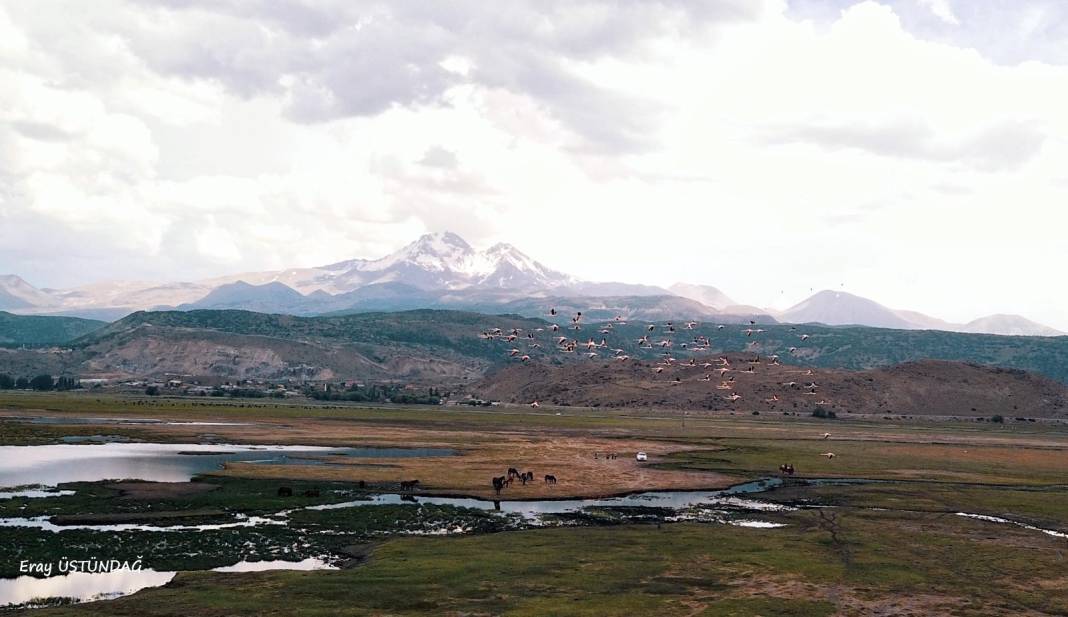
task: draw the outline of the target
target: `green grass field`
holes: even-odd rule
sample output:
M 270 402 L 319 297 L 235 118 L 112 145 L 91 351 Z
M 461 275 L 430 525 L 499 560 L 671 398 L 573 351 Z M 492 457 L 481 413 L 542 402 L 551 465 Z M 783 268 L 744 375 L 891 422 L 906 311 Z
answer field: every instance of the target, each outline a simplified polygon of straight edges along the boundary
M 673 448 L 642 471 L 650 489 L 671 472 L 723 474 L 741 480 L 772 476 L 779 462 L 794 462 L 798 479 L 831 477 L 881 480 L 864 484 L 810 485 L 795 481 L 754 497 L 783 503 L 828 506 L 758 514 L 758 519 L 786 525 L 774 530 L 695 522 L 634 524 L 605 512 L 569 519 L 571 526 L 513 530 L 489 517 L 460 510 L 402 507 L 293 513 L 293 521 L 311 535 L 297 536 L 284 529 L 116 540 L 111 534 L 67 531 L 49 536 L 2 528 L 0 558 L 114 550 L 156 557 L 158 569 L 205 568 L 231 562 L 252 543 L 255 558 L 276 558 L 293 543 L 311 541 L 307 551 L 371 554 L 337 571 L 245 573 L 183 572 L 169 585 L 115 600 L 32 611 L 44 615 L 135 615 L 139 616 L 322 615 L 763 615 L 1068 615 L 1068 540 L 1031 529 L 956 516 L 956 511 L 997 516 L 1047 529 L 1068 531 L 1068 434 L 1055 426 L 857 421 L 616 411 L 500 409 L 337 407 L 231 401 L 206 405 L 198 400 L 17 394 L 0 397 L 0 407 L 17 416 L 46 412 L 73 417 L 132 417 L 182 419 L 237 419 L 276 427 L 279 442 L 315 437 L 334 440 L 342 429 L 356 435 L 378 430 L 465 444 L 465 454 L 450 462 L 459 474 L 467 460 L 507 438 L 546 444 L 580 435 L 603 440 L 641 440 Z M 0 502 L 0 516 L 119 515 L 227 517 L 278 510 L 277 481 L 243 477 L 241 468 L 200 479 L 220 488 L 132 500 L 102 483 L 73 484 L 74 496 Z M 2 420 L 3 444 L 49 444 L 63 435 L 99 433 L 101 427 L 44 425 Z M 323 489 L 322 497 L 295 497 L 287 506 L 349 500 L 359 493 L 351 483 L 301 480 L 308 467 L 292 467 L 286 484 Z M 474 532 L 446 537 L 401 535 L 453 517 Z M 105 432 L 160 442 L 180 438 L 154 427 L 109 425 Z M 164 552 L 150 545 L 162 540 L 169 542 Z

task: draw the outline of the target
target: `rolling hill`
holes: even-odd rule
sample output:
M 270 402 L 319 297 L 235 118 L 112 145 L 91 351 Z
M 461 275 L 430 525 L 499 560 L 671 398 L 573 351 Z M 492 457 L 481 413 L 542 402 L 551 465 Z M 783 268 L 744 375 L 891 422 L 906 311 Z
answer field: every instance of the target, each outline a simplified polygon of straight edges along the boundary
M 489 327 L 534 328 L 542 323 L 514 316 L 488 316 L 465 312 L 422 310 L 393 313 L 370 313 L 325 317 L 305 317 L 237 311 L 138 312 L 79 339 L 63 361 L 65 372 L 118 377 L 159 376 L 167 374 L 222 377 L 233 379 L 393 380 L 455 384 L 474 379 L 502 360 L 496 349 L 484 344 L 478 334 Z
M 32 347 L 63 345 L 105 326 L 106 322 L 68 317 L 22 316 L 0 311 L 0 346 L 11 347 L 25 346 Z
M 138 312 L 109 325 L 83 324 L 93 331 L 69 343 L 71 351 L 49 356 L 44 369 L 82 375 L 139 376 L 176 374 L 225 376 L 231 378 L 388 379 L 458 383 L 477 379 L 487 371 L 515 362 L 510 349 L 531 357 L 532 362 L 553 365 L 599 362 L 617 350 L 650 362 L 667 353 L 686 361 L 695 338 L 707 337 L 711 346 L 704 354 L 745 353 L 762 356 L 779 355 L 784 362 L 804 367 L 855 370 L 865 370 L 924 360 L 942 360 L 1025 370 L 1068 383 L 1068 337 L 1024 337 L 876 328 L 770 324 L 749 327 L 714 317 L 690 330 L 677 323 L 672 334 L 664 322 L 636 320 L 623 323 L 598 321 L 596 310 L 586 311 L 581 331 L 566 329 L 570 312 L 562 307 L 558 320 L 568 338 L 578 339 L 581 353 L 587 340 L 606 341 L 592 361 L 582 353 L 560 354 L 546 319 L 433 309 L 309 317 L 230 310 Z M 4 361 L 28 371 L 42 354 L 5 353 L 0 360 L 0 371 L 5 370 Z M 517 341 L 483 337 L 495 328 L 521 330 Z M 32 318 L 42 323 L 63 323 L 60 318 Z M 648 335 L 651 347 L 639 346 L 638 339 Z

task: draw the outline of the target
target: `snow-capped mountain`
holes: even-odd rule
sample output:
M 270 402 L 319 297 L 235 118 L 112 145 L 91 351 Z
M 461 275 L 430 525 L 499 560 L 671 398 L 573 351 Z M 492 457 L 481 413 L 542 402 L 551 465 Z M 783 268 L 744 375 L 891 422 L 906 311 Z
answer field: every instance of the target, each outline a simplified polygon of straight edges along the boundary
M 715 287 L 679 283 L 668 289 L 649 285 L 584 281 L 548 268 L 511 245 L 502 243 L 478 251 L 454 232 L 429 233 L 393 253 L 377 259 L 353 259 L 317 267 L 243 273 L 192 282 L 99 282 L 68 290 L 37 289 L 15 275 L 0 276 L 0 309 L 23 313 L 60 314 L 113 320 L 136 310 L 171 308 L 239 309 L 292 314 L 402 310 L 418 308 L 452 308 L 492 313 L 511 312 L 540 316 L 548 302 L 566 306 L 600 307 L 607 314 L 653 319 L 664 317 L 733 320 L 785 321 L 909 329 L 932 329 L 995 334 L 1058 335 L 1057 331 L 1018 316 L 996 315 L 957 325 L 916 312 L 891 309 L 869 299 L 838 291 L 822 291 L 782 313 L 739 304 Z
M 400 282 L 423 289 L 504 289 L 517 291 L 560 287 L 574 282 L 570 276 L 549 269 L 510 245 L 501 243 L 482 251 L 475 250 L 462 237 L 450 232 L 425 235 L 397 252 L 377 260 L 352 260 L 324 267 L 324 273 L 316 278 L 315 283 L 325 282 L 333 273 L 329 291 L 346 293 L 367 285 L 391 282 Z M 298 281 L 295 289 L 305 291 Z
M 306 311 L 321 307 L 336 309 L 345 298 L 330 303 L 323 296 L 347 296 L 365 288 L 381 289 L 388 284 L 400 285 L 396 289 L 443 292 L 497 292 L 503 294 L 529 295 L 567 289 L 581 296 L 583 283 L 566 274 L 549 269 L 511 245 L 502 243 L 481 251 L 475 249 L 462 238 L 451 232 L 425 234 L 396 252 L 378 259 L 354 259 L 318 267 L 243 273 L 195 282 L 156 283 L 123 281 L 96 283 L 68 290 L 37 290 L 14 275 L 0 278 L 0 307 L 27 312 L 72 312 L 122 307 L 132 310 L 180 306 L 199 307 L 234 307 L 242 304 L 234 298 L 255 298 L 254 304 L 284 310 L 288 301 Z M 657 288 L 634 286 L 636 296 L 663 292 Z M 285 293 L 277 284 L 292 289 L 307 300 Z
M 253 285 L 280 282 L 304 294 L 322 291 L 331 294 L 346 294 L 370 285 L 398 283 L 425 290 L 456 290 L 471 289 L 521 291 L 559 288 L 576 282 L 571 276 L 549 269 L 509 244 L 498 244 L 483 251 L 474 250 L 462 237 L 450 232 L 442 232 L 424 235 L 396 252 L 378 259 L 353 259 L 318 267 L 275 271 L 245 273 L 203 281 L 209 289 L 222 285 L 242 281 Z M 194 302 L 196 297 L 182 302 Z

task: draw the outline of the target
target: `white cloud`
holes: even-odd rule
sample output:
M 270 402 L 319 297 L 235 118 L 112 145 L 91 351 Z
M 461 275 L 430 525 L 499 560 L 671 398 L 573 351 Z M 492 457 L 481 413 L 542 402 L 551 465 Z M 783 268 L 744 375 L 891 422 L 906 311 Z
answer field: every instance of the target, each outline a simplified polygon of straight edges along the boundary
M 669 285 L 678 279 L 713 284 L 746 303 L 785 306 L 820 288 L 841 286 L 891 305 L 964 321 L 980 313 L 1020 312 L 1068 330 L 1068 293 L 1052 284 L 1055 264 L 1068 262 L 1065 166 L 1068 157 L 1068 68 L 1045 62 L 997 63 L 982 49 L 916 33 L 903 6 L 851 1 L 825 23 L 795 20 L 785 3 L 530 2 L 500 10 L 463 2 L 450 11 L 423 4 L 172 2 L 152 5 L 111 0 L 103 10 L 74 3 L 0 6 L 0 268 L 52 286 L 119 277 L 186 279 L 247 270 L 313 265 L 388 253 L 426 230 L 454 229 L 478 244 L 510 241 L 548 265 L 588 278 Z M 961 36 L 974 36 L 966 6 L 930 2 L 929 10 L 957 9 Z M 1050 6 L 1039 21 L 1014 14 L 1004 18 L 1048 33 Z
M 948 24 L 955 25 L 959 25 L 960 21 L 954 12 L 948 0 L 916 0 L 917 3 L 929 10 L 932 14 Z

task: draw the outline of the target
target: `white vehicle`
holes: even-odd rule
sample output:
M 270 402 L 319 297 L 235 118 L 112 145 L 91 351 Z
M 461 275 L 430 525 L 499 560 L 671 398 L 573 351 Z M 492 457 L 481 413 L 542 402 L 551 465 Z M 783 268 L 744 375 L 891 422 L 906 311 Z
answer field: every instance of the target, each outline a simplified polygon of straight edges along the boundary
M 636 460 L 639 461 L 647 461 L 647 454 L 644 452 L 638 452 L 636 455 Z

